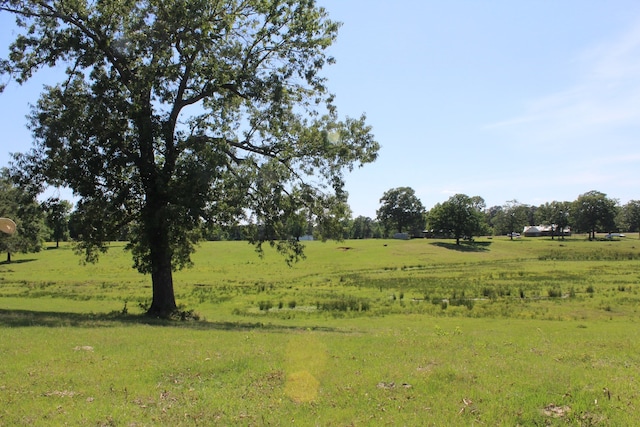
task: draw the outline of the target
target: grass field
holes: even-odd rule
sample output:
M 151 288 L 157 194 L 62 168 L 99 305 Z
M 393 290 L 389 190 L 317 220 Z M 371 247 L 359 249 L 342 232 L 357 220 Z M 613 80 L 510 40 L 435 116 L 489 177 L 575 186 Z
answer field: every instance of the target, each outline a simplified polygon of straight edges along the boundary
M 136 274 L 122 243 L 115 243 L 98 264 L 82 266 L 69 246 L 13 257 L 13 264 L 0 264 L 0 425 L 94 425 L 103 426 L 207 425 L 390 425 L 619 426 L 638 425 L 640 388 L 640 240 L 590 241 L 577 237 L 565 240 L 485 238 L 459 247 L 446 240 L 308 242 L 307 259 L 289 268 L 279 256 L 269 251 L 261 258 L 244 242 L 207 242 L 194 255 L 194 268 L 174 274 L 177 302 L 201 320 L 168 323 L 140 316 L 151 297 L 150 278 Z

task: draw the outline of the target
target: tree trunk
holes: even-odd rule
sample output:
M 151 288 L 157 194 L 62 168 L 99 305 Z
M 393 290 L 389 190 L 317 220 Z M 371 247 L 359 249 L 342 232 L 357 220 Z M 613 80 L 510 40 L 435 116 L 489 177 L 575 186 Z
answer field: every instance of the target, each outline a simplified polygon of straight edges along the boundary
M 140 169 L 144 184 L 146 196 L 145 206 L 142 214 L 144 225 L 144 231 L 149 244 L 150 267 L 152 280 L 152 302 L 146 314 L 154 317 L 169 318 L 177 309 L 175 299 L 172 275 L 172 249 L 170 239 L 170 229 L 169 225 L 172 220 L 168 207 L 168 197 L 166 193 L 172 170 L 172 153 L 173 133 L 167 139 L 165 149 L 165 163 L 161 168 L 156 164 L 155 157 L 153 125 L 150 120 L 154 113 L 151 104 L 151 88 L 143 88 L 140 92 L 139 102 L 140 114 L 135 118 L 140 137 Z
M 147 313 L 149 315 L 155 317 L 167 318 L 177 310 L 177 306 L 175 300 L 174 290 L 172 276 L 172 270 L 169 255 L 169 261 L 163 261 L 158 265 L 153 265 L 152 280 L 152 284 L 153 296 L 152 303 Z M 160 256 L 163 254 L 157 254 Z
M 169 216 L 167 206 L 164 197 L 157 192 L 152 192 L 148 194 L 145 218 L 146 225 L 145 229 L 148 236 L 150 254 L 152 285 L 152 303 L 147 312 L 149 316 L 165 318 L 170 317 L 177 309 L 174 292 L 172 273 L 172 249 L 169 237 Z
M 10 263 L 11 263 L 11 252 L 7 252 L 7 261 L 5 262 Z
M 146 314 L 155 317 L 167 318 L 177 310 L 174 291 L 172 275 L 171 253 L 166 226 L 160 225 L 154 236 L 150 238 L 151 244 L 150 252 L 151 260 L 152 293 L 153 291 L 152 303 Z

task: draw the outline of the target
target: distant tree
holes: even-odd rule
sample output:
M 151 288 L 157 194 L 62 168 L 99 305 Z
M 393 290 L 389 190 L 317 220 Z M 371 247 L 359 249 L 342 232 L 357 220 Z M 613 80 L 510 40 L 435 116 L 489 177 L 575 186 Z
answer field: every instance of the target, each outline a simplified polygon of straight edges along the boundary
M 498 232 L 498 228 L 499 218 L 501 214 L 503 207 L 501 206 L 492 206 L 484 210 L 487 224 L 493 231 L 493 234 L 504 234 Z
M 11 262 L 11 253 L 21 253 L 40 252 L 44 241 L 44 216 L 41 207 L 34 194 L 15 184 L 7 168 L 3 168 L 0 172 L 0 217 L 5 217 L 13 220 L 16 224 L 16 232 L 11 235 L 0 233 L 0 251 L 7 253 L 7 262 Z
M 68 200 L 60 200 L 59 198 L 51 197 L 41 204 L 44 211 L 46 225 L 51 229 L 51 240 L 56 241 L 56 247 L 59 247 L 59 242 L 68 238 L 70 212 L 71 212 L 73 206 Z
M 496 216 L 494 220 L 496 234 L 509 234 L 513 240 L 513 234 L 517 232 L 521 232 L 525 226 L 529 224 L 530 209 L 528 205 L 522 204 L 515 199 L 506 202 Z
M 368 217 L 362 216 L 358 216 L 351 222 L 350 238 L 357 239 L 366 239 L 374 237 L 375 229 L 378 225 L 374 220 Z
M 544 224 L 552 224 L 550 219 L 552 215 L 551 212 L 551 205 L 548 201 L 538 207 L 535 213 L 534 219 L 535 225 Z
M 639 239 L 640 237 L 640 200 L 631 200 L 623 206 L 620 212 L 620 217 L 622 225 L 625 231 L 634 232 L 634 231 L 639 233 Z
M 336 39 L 340 24 L 329 19 L 326 10 L 311 0 L 127 1 L 52 0 L 48 1 L 0 0 L 0 11 L 14 15 L 20 26 L 7 58 L 0 60 L 0 74 L 24 83 L 40 68 L 57 65 L 66 68 L 66 77 L 45 87 L 28 120 L 35 138 L 33 151 L 16 157 L 16 168 L 24 173 L 25 181 L 68 186 L 79 197 L 75 215 L 82 240 L 77 243 L 88 261 L 94 261 L 120 229 L 131 224 L 129 245 L 137 271 L 151 276 L 152 300 L 147 314 L 167 318 L 177 310 L 172 272 L 191 265 L 191 255 L 202 236 L 202 221 L 226 225 L 237 223 L 250 223 L 251 238 L 260 251 L 264 238 L 292 262 L 302 255 L 303 246 L 294 239 L 279 240 L 289 216 L 304 206 L 310 210 L 323 231 L 333 232 L 347 199 L 344 189 L 344 173 L 376 159 L 378 146 L 364 117 L 340 119 L 322 70 L 333 61 L 327 50 Z
M 349 238 L 358 239 L 381 238 L 385 237 L 385 230 L 381 223 L 375 219 L 364 216 L 358 216 L 350 222 L 350 229 Z
M 472 197 L 462 194 L 456 194 L 441 204 L 436 204 L 428 213 L 427 218 L 428 228 L 451 236 L 456 239 L 456 244 L 459 245 L 462 238 L 471 238 L 482 233 L 484 229 L 484 215 L 481 209 L 484 209 L 484 201 L 477 197 Z
M 524 225 L 528 225 L 532 226 L 537 225 L 535 220 L 538 207 L 533 205 L 528 205 L 527 219 L 527 223 Z
M 335 215 L 329 216 L 310 218 L 308 224 L 308 231 L 312 232 L 315 239 L 325 241 L 330 238 L 332 239 L 341 240 L 348 238 L 349 234 L 351 214 L 352 214 L 350 208 L 347 203 L 336 205 Z
M 595 239 L 595 235 L 597 231 L 612 231 L 615 227 L 615 220 L 618 208 L 616 199 L 607 198 L 606 194 L 596 191 L 590 191 L 579 196 L 577 200 L 573 202 L 573 216 L 576 226 L 579 230 L 588 232 L 590 240 Z
M 552 229 L 552 240 L 557 233 L 564 240 L 564 234 L 563 232 L 570 223 L 571 202 L 562 201 L 564 202 L 553 201 L 539 206 L 535 213 L 535 221 L 539 224 L 551 225 Z
M 308 213 L 304 210 L 300 210 L 289 216 L 285 224 L 285 235 L 281 237 L 284 239 L 292 237 L 299 241 L 301 237 L 307 234 L 309 229 Z
M 383 225 L 388 235 L 395 231 L 399 233 L 408 232 L 413 233 L 420 232 L 424 229 L 425 223 L 425 209 L 422 203 L 417 197 L 414 190 L 409 187 L 400 187 L 391 189 L 384 193 L 380 200 L 381 206 L 377 211 L 377 219 Z
M 489 225 L 489 217 L 487 209 L 485 200 L 480 196 L 472 196 L 471 199 L 472 207 L 480 213 L 480 228 L 476 234 L 477 235 L 486 235 L 491 234 L 491 228 Z

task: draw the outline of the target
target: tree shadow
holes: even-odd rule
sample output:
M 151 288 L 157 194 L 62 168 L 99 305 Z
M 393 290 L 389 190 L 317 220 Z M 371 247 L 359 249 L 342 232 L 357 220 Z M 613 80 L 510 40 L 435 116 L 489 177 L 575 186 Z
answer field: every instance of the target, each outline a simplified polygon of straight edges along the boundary
M 292 325 L 284 325 L 266 324 L 262 322 L 209 322 L 205 320 L 197 320 L 182 321 L 161 319 L 142 315 L 123 314 L 119 312 L 103 313 L 78 313 L 23 310 L 16 310 L 0 309 L 0 327 L 51 327 L 102 328 L 143 325 L 162 327 L 171 327 L 198 330 L 211 330 L 242 331 L 255 330 L 280 331 L 284 332 L 310 330 L 332 332 L 341 332 L 337 329 L 320 326 L 304 327 Z
M 19 264 L 37 261 L 37 259 L 20 259 L 18 260 L 13 260 L 9 262 L 5 260 L 4 261 L 0 261 L 0 265 L 6 265 Z
M 454 243 L 442 242 L 432 242 L 431 244 L 435 246 L 440 247 L 451 250 L 462 252 L 484 252 L 489 251 L 489 248 L 492 242 L 475 242 L 463 241 L 458 245 Z

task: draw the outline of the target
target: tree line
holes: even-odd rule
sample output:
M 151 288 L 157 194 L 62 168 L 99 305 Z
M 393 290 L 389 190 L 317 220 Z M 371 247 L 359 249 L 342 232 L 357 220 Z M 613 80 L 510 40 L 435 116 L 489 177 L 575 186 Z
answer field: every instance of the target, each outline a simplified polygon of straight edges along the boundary
M 450 197 L 447 201 L 437 204 L 427 211 L 410 187 L 399 187 L 387 191 L 380 200 L 381 206 L 377 213 L 377 218 L 385 232 L 386 236 L 396 232 L 405 232 L 412 236 L 422 235 L 454 238 L 459 245 L 461 239 L 471 239 L 475 236 L 488 235 L 508 235 L 513 238 L 516 233 L 521 233 L 526 226 L 545 225 L 551 227 L 551 237 L 564 237 L 564 230 L 568 228 L 573 232 L 588 234 L 589 239 L 595 239 L 598 232 L 640 232 L 640 200 L 632 200 L 623 205 L 601 192 L 593 190 L 580 195 L 573 201 L 551 201 L 538 206 L 521 203 L 516 200 L 511 200 L 502 205 L 487 207 L 482 197 L 459 194 Z
M 622 205 L 616 200 L 599 191 L 590 191 L 580 195 L 573 201 L 554 201 L 535 206 L 511 200 L 502 205 L 487 207 L 482 197 L 457 194 L 427 210 L 410 186 L 387 190 L 379 201 L 380 205 L 375 218 L 346 215 L 330 234 L 339 239 L 358 239 L 389 238 L 399 233 L 407 237 L 434 237 L 455 239 L 458 245 L 461 241 L 484 235 L 507 235 L 512 237 L 523 230 L 525 226 L 546 225 L 552 227 L 551 237 L 564 238 L 563 230 L 570 228 L 571 232 L 588 234 L 589 239 L 595 239 L 598 232 L 638 232 L 640 237 L 640 200 L 632 200 Z M 71 202 L 54 197 L 39 202 L 35 194 L 12 178 L 9 169 L 0 170 L 0 217 L 14 218 L 20 231 L 14 236 L 0 236 L 0 251 L 7 253 L 7 261 L 11 262 L 11 253 L 40 251 L 45 241 L 54 242 L 58 246 L 61 241 L 81 241 L 84 233 L 81 214 Z M 255 226 L 241 223 L 209 223 L 203 220 L 197 230 L 200 239 L 210 241 L 251 240 L 256 233 Z M 328 233 L 302 209 L 295 216 L 291 217 L 274 239 L 299 241 L 308 238 L 322 239 Z M 127 241 L 136 236 L 135 229 L 125 227 L 105 233 L 107 239 L 115 241 Z M 268 233 L 267 228 L 257 225 L 258 233 Z

